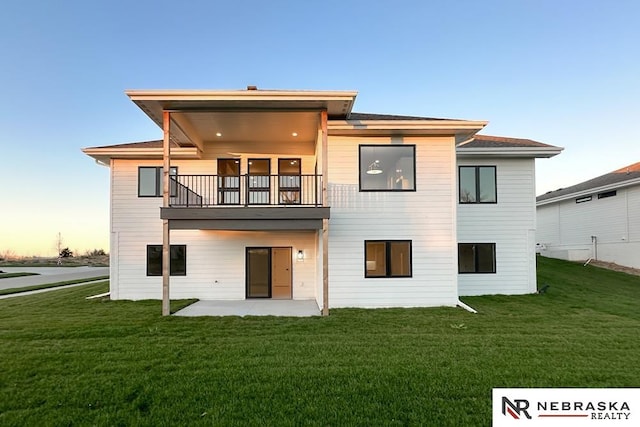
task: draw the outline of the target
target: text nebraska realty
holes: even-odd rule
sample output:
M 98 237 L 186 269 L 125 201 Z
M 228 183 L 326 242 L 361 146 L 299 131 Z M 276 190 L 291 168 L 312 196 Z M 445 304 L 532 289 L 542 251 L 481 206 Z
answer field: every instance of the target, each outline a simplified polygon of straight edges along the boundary
M 538 401 L 537 404 L 538 417 L 555 417 L 559 416 L 566 417 L 581 417 L 602 420 L 628 420 L 631 414 L 629 404 L 625 401 L 600 401 L 596 402 L 586 401 Z M 519 418 L 524 415 L 526 418 L 531 419 L 528 410 L 530 405 L 528 400 L 522 399 L 514 399 L 512 403 L 508 398 L 502 397 L 502 412 L 504 415 L 509 414 L 515 418 Z

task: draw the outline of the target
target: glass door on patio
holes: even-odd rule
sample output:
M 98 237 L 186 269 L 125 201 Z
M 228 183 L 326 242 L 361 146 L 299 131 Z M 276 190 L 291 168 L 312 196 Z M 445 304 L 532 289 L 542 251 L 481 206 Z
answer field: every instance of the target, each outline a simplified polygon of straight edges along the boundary
M 246 298 L 253 298 L 292 299 L 292 247 L 248 247 L 246 250 Z

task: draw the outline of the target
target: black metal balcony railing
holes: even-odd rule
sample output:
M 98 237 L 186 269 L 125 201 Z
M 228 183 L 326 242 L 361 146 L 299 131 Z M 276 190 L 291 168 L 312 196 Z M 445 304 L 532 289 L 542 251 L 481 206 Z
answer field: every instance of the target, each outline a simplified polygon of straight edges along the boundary
M 170 207 L 197 207 L 283 205 L 322 206 L 322 175 L 247 175 L 233 176 L 211 175 L 171 175 L 171 184 Z

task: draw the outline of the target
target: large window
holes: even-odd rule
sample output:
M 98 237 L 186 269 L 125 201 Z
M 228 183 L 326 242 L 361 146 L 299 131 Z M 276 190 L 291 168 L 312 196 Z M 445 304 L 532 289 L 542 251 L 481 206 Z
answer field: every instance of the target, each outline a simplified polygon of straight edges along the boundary
M 186 276 L 186 245 L 170 245 L 170 276 Z M 162 276 L 162 245 L 147 245 L 147 276 Z
M 404 241 L 396 240 L 388 241 L 370 240 L 365 242 L 365 277 L 369 278 L 388 277 L 412 277 L 411 241 Z
M 415 145 L 359 145 L 360 191 L 415 191 Z
M 496 178 L 496 166 L 459 166 L 459 199 L 460 203 L 497 203 Z
M 495 243 L 458 243 L 458 253 L 459 273 L 496 273 L 495 247 Z
M 163 183 L 163 167 L 139 167 L 138 176 L 138 197 L 162 197 Z M 176 197 L 176 183 L 174 177 L 170 182 L 170 197 Z M 178 171 L 177 167 L 170 167 L 170 175 L 174 176 L 177 175 Z

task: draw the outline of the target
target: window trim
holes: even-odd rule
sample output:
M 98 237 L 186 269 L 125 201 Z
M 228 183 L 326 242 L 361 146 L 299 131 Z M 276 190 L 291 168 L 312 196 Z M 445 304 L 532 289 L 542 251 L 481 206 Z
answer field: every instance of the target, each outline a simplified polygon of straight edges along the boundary
M 359 188 L 359 192 L 417 192 L 416 167 L 416 144 L 358 144 L 358 170 Z M 409 189 L 398 189 L 394 188 L 390 189 L 363 189 L 362 182 L 362 147 L 385 148 L 391 148 L 408 147 L 412 148 L 413 168 L 413 188 Z
M 364 278 L 369 279 L 378 279 L 401 278 L 413 278 L 413 259 L 412 240 L 402 239 L 395 240 L 375 239 L 364 241 Z M 385 243 L 385 250 L 386 272 L 385 276 L 369 276 L 367 272 L 367 243 Z M 391 272 L 391 243 L 408 243 L 409 247 L 409 271 L 408 275 L 393 275 Z
M 458 204 L 485 204 L 489 205 L 498 203 L 497 178 L 497 165 L 458 165 Z M 466 202 L 462 201 L 462 196 L 461 192 L 462 188 L 461 175 L 462 168 L 475 168 L 476 201 L 472 202 Z M 494 187 L 495 201 L 485 202 L 480 201 L 480 168 L 493 168 L 494 183 Z
M 496 243 L 494 242 L 466 242 L 464 243 L 458 243 L 458 274 L 497 274 Z M 462 245 L 491 245 L 492 249 L 493 260 L 492 271 L 478 271 L 479 259 L 478 261 L 477 252 L 474 256 L 474 271 L 470 271 L 462 272 L 460 267 L 460 250 Z
M 137 194 L 139 198 L 152 198 L 163 197 L 163 166 L 138 166 L 138 189 Z M 140 173 L 142 169 L 155 169 L 155 195 L 140 195 L 141 187 L 141 175 Z M 170 166 L 170 176 L 174 176 L 178 175 L 178 166 Z M 170 197 L 176 197 L 177 190 L 174 186 L 174 192 L 171 192 L 171 185 L 170 187 Z M 177 185 L 177 182 L 174 178 L 174 180 Z
M 170 276 L 187 276 L 187 245 L 183 244 L 177 244 L 175 245 L 170 245 Z M 174 248 L 178 248 L 183 247 L 184 259 L 184 273 L 173 273 L 171 270 L 171 256 L 173 253 Z M 162 273 L 158 274 L 150 274 L 149 269 L 149 252 L 152 247 L 157 247 L 162 248 L 162 245 L 154 244 L 148 244 L 146 247 L 146 277 L 157 277 L 162 276 Z M 162 270 L 162 259 L 161 257 L 160 265 Z

